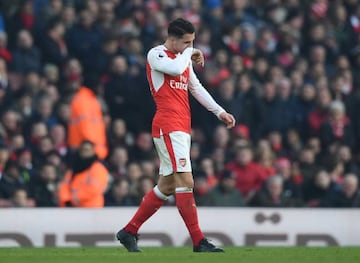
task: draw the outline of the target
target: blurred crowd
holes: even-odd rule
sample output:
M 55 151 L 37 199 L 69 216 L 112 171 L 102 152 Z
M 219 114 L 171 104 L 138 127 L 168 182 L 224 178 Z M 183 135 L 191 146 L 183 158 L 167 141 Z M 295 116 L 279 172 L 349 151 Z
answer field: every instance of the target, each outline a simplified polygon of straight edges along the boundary
M 360 173 L 360 115 L 358 111 L 360 103 L 360 2 L 356 0 L 122 0 L 0 0 L 0 207 L 113 206 L 137 206 L 145 193 L 152 189 L 156 181 L 159 163 L 153 144 L 150 129 L 155 106 L 145 77 L 146 52 L 166 39 L 168 22 L 182 16 L 196 26 L 195 44 L 205 55 L 205 68 L 195 68 L 200 80 L 220 105 L 235 116 L 238 125 L 229 131 L 210 113 L 191 97 L 193 120 L 191 155 L 195 184 L 195 195 L 198 206 L 313 207 L 360 207 L 359 177 Z M 86 136 L 81 141 L 73 136 L 74 130 L 94 135 L 94 140 Z M 86 114 L 90 125 L 77 126 Z M 88 111 L 74 118 L 74 113 L 87 107 Z M 167 205 L 174 205 L 174 200 L 170 198 Z M 104 140 L 104 144 L 93 142 L 99 139 Z M 89 99 L 79 99 L 80 93 Z M 103 126 L 105 135 L 99 135 Z

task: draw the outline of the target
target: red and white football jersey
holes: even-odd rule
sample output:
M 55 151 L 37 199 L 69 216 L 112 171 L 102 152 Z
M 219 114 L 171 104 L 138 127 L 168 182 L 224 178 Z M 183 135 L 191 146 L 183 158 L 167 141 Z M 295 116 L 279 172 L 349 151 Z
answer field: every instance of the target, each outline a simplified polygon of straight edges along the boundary
M 163 134 L 167 134 L 174 131 L 182 131 L 191 134 L 191 116 L 188 95 L 188 89 L 192 94 L 201 104 L 218 117 L 225 110 L 218 105 L 202 85 L 199 81 L 192 67 L 191 56 L 193 52 L 193 48 L 189 47 L 183 53 L 175 54 L 168 50 L 164 45 L 160 45 L 151 49 L 148 53 L 147 58 L 146 72 L 152 94 L 156 104 L 156 112 L 152 124 L 152 135 L 157 138 Z

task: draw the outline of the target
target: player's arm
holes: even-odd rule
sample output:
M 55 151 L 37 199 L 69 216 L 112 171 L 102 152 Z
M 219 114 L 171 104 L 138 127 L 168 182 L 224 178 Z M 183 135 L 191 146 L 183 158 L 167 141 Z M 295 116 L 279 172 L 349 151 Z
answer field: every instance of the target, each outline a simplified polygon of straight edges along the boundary
M 198 79 L 194 71 L 192 66 L 190 66 L 190 78 L 189 87 L 190 91 L 197 101 L 201 104 L 208 110 L 214 114 L 222 121 L 227 125 L 227 128 L 231 128 L 234 127 L 235 123 L 235 119 L 232 114 L 228 113 L 218 104 L 217 104 L 213 98 L 203 86 Z
M 191 55 L 192 57 L 195 48 L 189 47 L 184 50 L 184 52 L 176 57 L 177 58 L 172 59 L 168 57 L 164 50 L 156 49 L 156 48 L 149 51 L 147 58 L 151 68 L 154 70 L 162 72 L 173 76 L 177 76 L 183 73 L 188 66 L 191 60 Z

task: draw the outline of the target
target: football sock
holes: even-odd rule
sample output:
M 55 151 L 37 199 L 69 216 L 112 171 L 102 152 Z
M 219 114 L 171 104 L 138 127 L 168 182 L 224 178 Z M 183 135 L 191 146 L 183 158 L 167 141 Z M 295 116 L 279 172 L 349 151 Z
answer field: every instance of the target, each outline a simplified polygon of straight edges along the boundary
M 140 205 L 137 211 L 133 217 L 130 221 L 125 227 L 124 230 L 129 233 L 136 235 L 139 229 L 144 222 L 148 219 L 162 206 L 164 202 L 168 197 L 162 193 L 160 191 L 156 185 L 153 190 L 148 193 L 144 196 Z
M 182 187 L 176 189 L 176 204 L 180 214 L 182 217 L 190 234 L 192 241 L 194 246 L 197 246 L 204 236 L 200 228 L 198 223 L 198 219 L 197 210 L 193 194 L 192 188 Z

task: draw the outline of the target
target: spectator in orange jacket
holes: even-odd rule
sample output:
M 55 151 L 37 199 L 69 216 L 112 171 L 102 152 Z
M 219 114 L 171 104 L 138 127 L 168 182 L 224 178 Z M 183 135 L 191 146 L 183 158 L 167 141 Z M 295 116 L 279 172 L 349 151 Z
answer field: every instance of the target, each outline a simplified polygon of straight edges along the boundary
M 95 148 L 93 143 L 89 141 L 83 141 L 75 155 L 71 169 L 66 174 L 59 186 L 59 206 L 64 207 L 66 206 L 71 207 L 104 207 L 104 194 L 108 185 L 109 173 L 103 164 L 99 161 L 95 152 Z
M 71 110 L 70 121 L 68 127 L 68 143 L 72 149 L 77 149 L 84 140 L 88 140 L 94 143 L 95 147 L 95 151 L 99 159 L 105 159 L 108 153 L 105 124 L 103 116 L 100 102 L 99 102 L 93 89 L 96 89 L 94 84 L 91 88 L 90 84 L 89 87 L 83 86 L 77 91 L 71 103 Z

